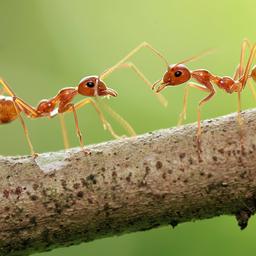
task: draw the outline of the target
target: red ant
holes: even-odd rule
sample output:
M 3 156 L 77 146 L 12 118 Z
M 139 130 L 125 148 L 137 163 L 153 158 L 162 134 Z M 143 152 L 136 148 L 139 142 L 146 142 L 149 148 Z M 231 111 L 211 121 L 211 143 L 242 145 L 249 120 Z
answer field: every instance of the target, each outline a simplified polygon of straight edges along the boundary
M 119 137 L 113 130 L 110 124 L 106 120 L 103 114 L 93 99 L 87 98 L 75 104 L 71 102 L 78 94 L 91 97 L 106 96 L 110 96 L 117 97 L 117 92 L 112 89 L 107 87 L 105 83 L 101 80 L 100 76 L 90 76 L 82 79 L 77 87 L 70 87 L 60 90 L 56 96 L 50 99 L 41 100 L 36 108 L 33 107 L 15 95 L 15 94 L 7 83 L 2 79 L 0 79 L 0 83 L 3 87 L 2 91 L 8 94 L 9 96 L 0 95 L 0 124 L 8 123 L 18 118 L 19 118 L 25 133 L 26 138 L 33 156 L 37 156 L 33 148 L 28 132 L 28 130 L 21 115 L 21 111 L 28 117 L 33 118 L 48 117 L 52 118 L 59 114 L 61 118 L 61 123 L 64 139 L 65 146 L 68 147 L 68 142 L 64 124 L 63 114 L 66 112 L 73 112 L 75 122 L 77 137 L 78 135 L 81 148 L 83 148 L 84 144 L 81 132 L 78 123 L 78 119 L 76 110 L 90 103 L 94 106 L 105 129 L 108 129 L 115 138 Z M 133 128 L 120 116 L 109 107 L 108 106 L 108 111 L 118 120 L 131 135 L 135 135 Z
M 0 95 L 0 124 L 8 123 L 18 118 L 21 123 L 32 154 L 33 156 L 37 156 L 33 148 L 26 125 L 21 115 L 22 111 L 27 117 L 34 118 L 47 117 L 52 118 L 59 114 L 65 148 L 68 148 L 68 139 L 63 114 L 66 112 L 73 112 L 77 136 L 78 136 L 81 148 L 84 148 L 84 144 L 81 132 L 78 123 L 78 119 L 76 110 L 91 102 L 99 116 L 100 119 L 103 124 L 104 129 L 108 129 L 114 138 L 119 138 L 105 118 L 102 112 L 95 101 L 91 98 L 87 98 L 75 104 L 72 103 L 73 98 L 78 95 L 93 97 L 97 100 L 98 96 L 112 96 L 116 97 L 117 93 L 112 89 L 108 88 L 102 80 L 117 69 L 124 67 L 126 68 L 130 68 L 151 88 L 151 84 L 143 74 L 132 62 L 124 63 L 134 52 L 129 54 L 115 65 L 105 71 L 99 76 L 91 76 L 83 78 L 80 82 L 77 87 L 70 87 L 61 89 L 56 96 L 50 99 L 45 99 L 41 100 L 36 108 L 33 107 L 15 95 L 15 94 L 10 87 L 4 80 L 0 78 L 0 83 L 4 87 L 0 94 L 5 91 L 9 96 Z M 118 121 L 131 136 L 135 136 L 136 134 L 131 125 L 107 105 L 105 103 L 104 105 L 106 109 L 112 117 Z M 166 99 L 161 95 L 157 95 L 158 98 L 163 105 L 167 105 Z
M 175 86 L 183 84 L 191 80 L 192 79 L 197 80 L 198 84 L 189 82 L 187 85 L 186 90 L 184 97 L 184 101 L 183 110 L 180 116 L 179 124 L 185 119 L 188 93 L 188 88 L 192 87 L 197 89 L 208 93 L 208 95 L 199 102 L 197 111 L 198 119 L 198 126 L 197 139 L 200 152 L 200 148 L 201 122 L 200 113 L 200 108 L 214 96 L 215 92 L 214 84 L 221 89 L 225 90 L 226 92 L 230 94 L 235 92 L 238 93 L 238 119 L 240 126 L 242 122 L 240 115 L 241 109 L 241 92 L 244 88 L 249 78 L 251 78 L 256 81 L 256 65 L 251 69 L 252 62 L 254 58 L 256 51 L 256 44 L 250 47 L 248 40 L 244 40 L 241 47 L 240 63 L 236 69 L 235 73 L 233 77 L 225 76 L 222 77 L 214 75 L 207 70 L 203 69 L 200 69 L 192 71 L 187 68 L 184 64 L 199 57 L 195 56 L 180 62 L 176 64 L 167 65 L 167 70 L 162 78 L 153 84 L 152 89 L 153 89 L 159 84 L 156 90 L 157 93 L 161 91 L 168 86 Z M 245 51 L 247 46 L 251 48 L 250 53 L 246 67 L 243 73 L 243 66 Z M 255 97 L 255 93 L 251 85 L 250 86 L 252 92 Z

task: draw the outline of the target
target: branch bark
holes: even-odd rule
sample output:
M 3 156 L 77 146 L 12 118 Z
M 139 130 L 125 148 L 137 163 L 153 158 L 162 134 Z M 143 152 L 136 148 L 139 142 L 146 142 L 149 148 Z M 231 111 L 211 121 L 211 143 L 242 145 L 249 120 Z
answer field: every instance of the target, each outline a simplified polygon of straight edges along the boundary
M 30 157 L 0 157 L 0 255 L 27 255 L 31 252 L 48 250 L 60 246 L 66 246 L 109 236 L 130 232 L 149 229 L 162 225 L 170 225 L 174 226 L 182 222 L 213 217 L 224 214 L 235 215 L 241 228 L 245 227 L 250 216 L 255 212 L 256 184 L 256 110 L 250 110 L 242 114 L 244 120 L 243 133 L 243 150 L 241 146 L 241 139 L 235 114 L 203 122 L 202 147 L 201 161 L 199 161 L 195 136 L 196 132 L 196 125 L 188 125 L 178 128 L 157 131 L 136 137 L 107 142 L 97 145 L 90 146 L 91 155 L 86 156 L 77 149 L 72 149 L 67 152 L 58 152 L 41 154 L 35 161 Z

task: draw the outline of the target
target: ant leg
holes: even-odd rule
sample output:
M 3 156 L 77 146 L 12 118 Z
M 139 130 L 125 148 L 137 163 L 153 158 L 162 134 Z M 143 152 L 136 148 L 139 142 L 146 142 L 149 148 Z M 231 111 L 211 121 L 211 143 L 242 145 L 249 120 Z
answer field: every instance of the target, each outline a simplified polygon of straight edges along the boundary
M 27 127 L 22 117 L 19 109 L 19 105 L 16 101 L 16 99 L 14 96 L 13 100 L 15 109 L 22 126 L 25 134 L 26 139 L 30 148 L 31 154 L 34 158 L 38 156 L 37 152 L 36 154 L 35 152 L 31 141 L 30 138 Z
M 100 78 L 104 78 L 110 74 L 119 66 L 123 63 L 124 63 L 130 58 L 143 48 L 147 48 L 150 50 L 163 61 L 167 68 L 169 67 L 169 64 L 165 57 L 156 49 L 148 43 L 146 42 L 144 42 L 142 43 L 136 47 L 131 51 L 123 58 L 117 63 L 113 66 L 105 71 L 100 75 Z
M 73 112 L 74 118 L 75 123 L 76 133 L 79 139 L 80 146 L 82 150 L 86 155 L 89 154 L 89 151 L 85 150 L 84 146 L 84 142 L 83 139 L 82 134 L 79 127 L 78 119 L 75 106 L 73 105 L 75 104 L 70 104 L 71 111 Z
M 242 77 L 243 73 L 243 68 L 244 70 L 243 64 L 244 66 L 244 60 L 246 48 L 251 49 L 251 44 L 248 39 L 244 39 L 241 46 L 240 61 L 237 67 L 233 76 L 233 80 L 237 80 Z
M 209 95 L 199 102 L 198 108 L 197 113 L 198 111 L 198 131 L 197 135 L 198 141 L 200 144 L 201 130 L 202 130 L 201 127 L 201 121 L 200 123 L 201 117 L 201 107 L 214 96 L 215 92 L 214 88 L 212 87 L 211 91 L 210 88 L 208 91 L 210 92 Z
M 130 62 L 126 63 L 123 63 L 116 67 L 116 69 L 123 68 L 129 68 L 137 74 L 139 78 L 144 81 L 145 84 L 149 86 L 150 90 L 152 86 L 152 85 L 148 79 L 146 77 L 138 68 L 134 63 Z M 168 102 L 166 98 L 161 94 L 155 94 L 154 92 L 154 96 L 159 100 L 160 104 L 164 106 L 165 108 L 168 104 Z
M 87 99 L 82 100 L 74 105 L 75 109 L 78 109 L 82 107 L 87 104 L 92 104 L 96 111 L 99 117 L 101 122 L 103 125 L 104 129 L 107 129 L 111 134 L 114 138 L 120 138 L 120 136 L 115 133 L 111 125 L 107 121 L 104 116 L 102 111 L 100 109 L 97 104 L 94 100 L 90 98 L 85 98 Z M 71 112 L 70 108 L 67 112 Z
M 250 51 L 251 46 L 250 42 L 246 39 L 244 39 L 241 46 L 240 61 L 238 66 L 237 67 L 233 77 L 233 81 L 234 79 L 235 81 L 242 78 L 243 74 L 244 67 L 244 61 L 246 48 L 248 48 Z M 237 94 L 238 96 L 238 113 L 237 120 L 240 126 L 242 126 L 243 121 L 241 115 L 241 97 L 242 85 L 241 88 L 240 87 Z M 246 80 L 248 79 L 247 77 Z
M 5 82 L 1 77 L 0 79 L 0 83 L 3 87 L 4 91 L 10 95 L 11 96 L 15 96 L 15 94 L 7 83 L 8 82 Z
M 254 100 L 256 100 L 256 92 L 254 87 L 252 83 L 250 82 L 252 81 L 248 81 L 249 87 L 253 96 Z
M 186 87 L 185 86 L 185 90 L 183 100 L 183 109 L 179 116 L 178 126 L 179 125 L 181 125 L 186 118 L 187 106 L 187 102 L 189 90 L 189 87 L 192 87 L 206 92 L 210 92 L 209 91 L 206 87 L 193 83 L 188 83 Z
M 187 104 L 189 90 L 189 86 L 186 86 L 184 90 L 183 104 L 183 108 L 182 111 L 179 116 L 178 124 L 177 125 L 179 126 L 183 124 L 184 120 L 186 120 Z
M 256 44 L 254 44 L 251 49 L 250 54 L 248 61 L 246 65 L 245 71 L 243 75 L 240 79 L 241 84 L 242 82 L 241 90 L 244 89 L 245 86 L 250 75 L 249 73 L 250 73 L 252 63 L 256 53 Z
M 126 130 L 131 137 L 136 136 L 136 133 L 130 124 L 121 116 L 116 112 L 108 105 L 104 102 L 105 103 L 102 103 L 107 112 Z
M 35 118 L 36 117 L 38 116 L 36 111 L 34 109 L 19 98 L 15 96 L 15 94 L 7 83 L 1 78 L 0 79 L 0 84 L 2 84 L 3 88 L 3 90 L 7 93 L 12 97 L 13 97 L 13 101 L 16 112 L 21 123 L 25 134 L 26 139 L 30 148 L 31 153 L 33 157 L 36 157 L 37 155 L 34 150 L 33 146 L 31 142 L 27 127 L 20 113 L 21 110 L 24 110 L 25 106 L 28 111 L 31 111 L 31 117 L 33 114 Z M 28 113 L 24 111 L 26 114 Z
M 35 109 L 31 106 L 22 100 L 21 98 L 17 97 L 8 84 L 1 78 L 0 79 L 0 84 L 2 84 L 3 88 L 4 91 L 12 97 L 15 97 L 15 101 L 18 106 L 25 112 L 25 114 L 31 117 L 37 118 L 36 117 L 40 116 L 39 115 Z
M 64 145 L 64 148 L 67 149 L 69 148 L 69 142 L 68 137 L 67 130 L 64 118 L 64 113 L 59 113 L 59 117 L 62 133 Z
M 199 103 L 197 111 L 198 120 L 197 121 L 198 126 L 197 133 L 197 142 L 199 157 L 200 162 L 201 160 L 200 152 L 202 151 L 201 148 L 201 113 L 201 109 L 202 105 L 203 105 L 213 97 L 215 93 L 215 91 L 212 85 L 210 84 L 208 84 L 209 88 L 203 85 L 199 85 L 194 83 L 189 83 L 188 86 L 198 89 L 202 91 L 209 92 L 208 96 L 202 99 Z

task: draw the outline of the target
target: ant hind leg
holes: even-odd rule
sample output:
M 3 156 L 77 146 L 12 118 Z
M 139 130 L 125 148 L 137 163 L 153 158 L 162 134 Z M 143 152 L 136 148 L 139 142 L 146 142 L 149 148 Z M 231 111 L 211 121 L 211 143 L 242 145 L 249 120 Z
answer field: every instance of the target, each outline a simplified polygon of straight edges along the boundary
M 63 139 L 64 144 L 64 148 L 67 149 L 69 148 L 69 142 L 68 137 L 67 130 L 64 118 L 64 113 L 59 113 L 59 119 L 61 127 Z

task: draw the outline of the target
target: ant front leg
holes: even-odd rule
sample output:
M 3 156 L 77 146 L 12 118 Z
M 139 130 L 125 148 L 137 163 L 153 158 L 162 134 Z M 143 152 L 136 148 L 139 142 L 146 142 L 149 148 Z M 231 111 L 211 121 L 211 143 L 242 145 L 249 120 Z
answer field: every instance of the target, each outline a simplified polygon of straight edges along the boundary
M 182 111 L 179 116 L 178 126 L 181 125 L 182 125 L 183 121 L 186 119 L 187 107 L 188 96 L 189 92 L 189 88 L 192 87 L 198 89 L 202 91 L 209 92 L 209 90 L 207 88 L 197 84 L 193 83 L 188 83 L 186 87 L 185 86 L 185 90 L 183 100 L 183 106 Z
M 202 131 L 201 126 L 201 107 L 214 96 L 215 92 L 214 88 L 210 82 L 208 83 L 207 84 L 207 88 L 206 85 L 200 85 L 193 83 L 188 83 L 188 86 L 191 87 L 198 89 L 202 91 L 207 92 L 209 93 L 207 97 L 204 98 L 199 102 L 197 110 L 197 127 L 198 125 L 197 132 L 197 138 L 198 156 L 200 162 L 201 160 L 201 151 L 202 153 L 201 146 L 201 135 Z M 185 102 L 186 104 L 186 101 Z
M 76 109 L 74 105 L 75 104 L 70 104 L 66 106 L 70 108 L 71 108 L 73 113 L 74 117 L 76 132 L 77 135 L 79 139 L 80 146 L 82 150 L 86 155 L 90 154 L 90 151 L 86 150 L 85 151 L 84 144 L 84 143 L 81 131 L 80 130 L 78 120 Z
M 179 126 L 183 124 L 184 120 L 186 120 L 187 107 L 187 103 L 189 90 L 189 86 L 186 86 L 184 90 L 183 105 L 182 111 L 179 116 L 179 120 L 177 125 Z

